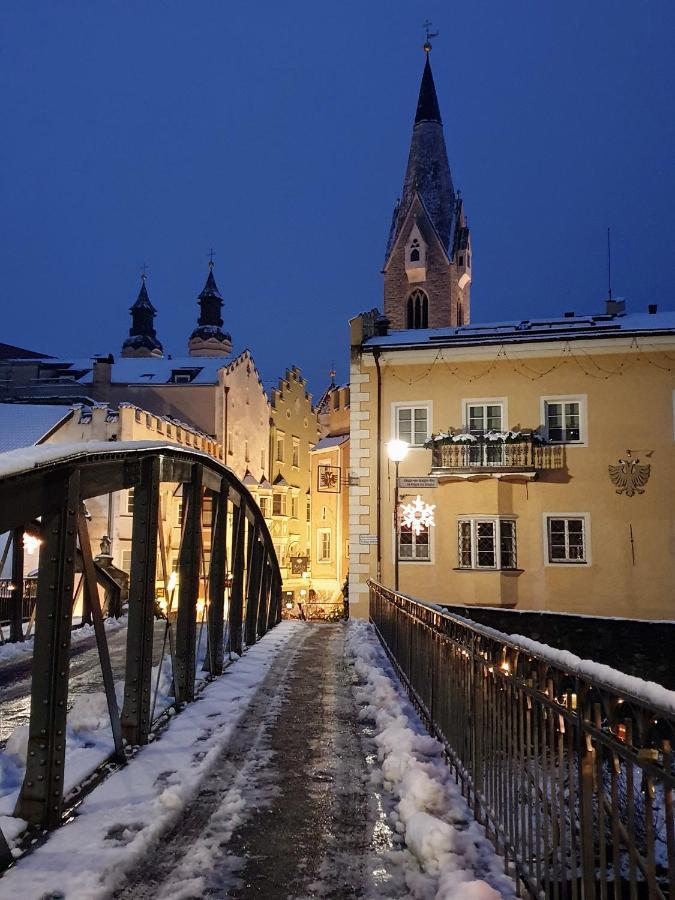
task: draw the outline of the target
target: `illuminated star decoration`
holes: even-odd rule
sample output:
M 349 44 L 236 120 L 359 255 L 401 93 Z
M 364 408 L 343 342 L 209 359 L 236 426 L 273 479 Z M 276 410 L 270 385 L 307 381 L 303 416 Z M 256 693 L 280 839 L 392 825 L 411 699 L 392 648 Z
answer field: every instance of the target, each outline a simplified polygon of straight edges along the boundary
M 406 504 L 401 504 L 402 526 L 409 527 L 416 536 L 419 536 L 423 530 L 435 525 L 434 516 L 435 505 L 431 505 L 424 502 L 419 494 L 413 502 Z

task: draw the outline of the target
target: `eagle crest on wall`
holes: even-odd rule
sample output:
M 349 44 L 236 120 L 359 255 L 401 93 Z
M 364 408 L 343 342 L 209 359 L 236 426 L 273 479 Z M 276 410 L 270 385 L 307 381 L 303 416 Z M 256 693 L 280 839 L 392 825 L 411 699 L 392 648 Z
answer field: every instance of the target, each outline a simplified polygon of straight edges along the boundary
M 616 493 L 631 497 L 635 494 L 644 494 L 644 488 L 650 476 L 650 464 L 640 464 L 639 458 L 631 459 L 629 450 L 628 459 L 619 459 L 619 465 L 609 465 L 608 469 L 610 480 L 616 489 Z

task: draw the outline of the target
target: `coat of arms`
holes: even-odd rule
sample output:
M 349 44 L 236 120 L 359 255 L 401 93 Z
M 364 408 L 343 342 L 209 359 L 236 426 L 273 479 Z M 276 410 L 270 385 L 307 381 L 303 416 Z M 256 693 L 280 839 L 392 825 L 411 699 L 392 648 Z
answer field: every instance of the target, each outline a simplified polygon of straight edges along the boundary
M 650 464 L 640 464 L 639 458 L 632 459 L 628 450 L 627 459 L 619 459 L 619 465 L 609 465 L 608 469 L 610 480 L 616 489 L 616 493 L 631 497 L 635 494 L 644 494 L 644 488 L 650 476 Z

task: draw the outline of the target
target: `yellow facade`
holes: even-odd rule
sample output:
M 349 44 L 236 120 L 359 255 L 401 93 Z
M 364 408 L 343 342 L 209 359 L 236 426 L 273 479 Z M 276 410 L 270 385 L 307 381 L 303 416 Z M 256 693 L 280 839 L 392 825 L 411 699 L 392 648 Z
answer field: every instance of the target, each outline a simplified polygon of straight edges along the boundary
M 311 455 L 312 499 L 312 542 L 311 587 L 315 593 L 317 601 L 327 613 L 336 609 L 341 610 L 343 602 L 342 588 L 348 573 L 348 523 L 349 513 L 348 482 L 349 460 L 349 434 L 323 437 L 315 446 Z
M 418 496 L 434 506 L 435 524 L 429 531 L 429 560 L 399 561 L 400 591 L 429 601 L 514 607 L 518 609 L 669 619 L 675 617 L 674 417 L 675 377 L 675 329 L 668 313 L 662 316 L 605 317 L 617 333 L 593 334 L 593 322 L 572 340 L 563 325 L 555 339 L 500 337 L 485 326 L 485 340 L 469 342 L 470 329 L 447 336 L 428 331 L 395 333 L 379 339 L 362 333 L 363 319 L 352 322 L 351 412 L 351 471 L 358 480 L 350 489 L 350 596 L 353 614 L 367 616 L 367 579 L 372 578 L 394 585 L 393 469 L 384 446 L 402 427 L 408 437 L 408 410 L 419 409 L 419 427 L 431 433 L 469 431 L 468 416 L 500 410 L 499 432 L 520 431 L 518 448 L 495 441 L 486 451 L 447 439 L 448 453 L 412 447 L 400 467 L 400 477 L 436 476 L 437 487 L 399 488 L 404 505 Z M 622 467 L 643 480 L 649 465 L 648 481 L 634 485 L 611 482 L 609 466 Z M 556 433 L 558 413 L 579 414 L 568 434 Z M 543 445 L 529 437 L 531 430 L 546 438 L 549 426 L 555 439 Z M 479 543 L 487 547 L 478 565 Z M 507 566 L 500 566 L 500 541 Z
M 308 597 L 310 572 L 311 510 L 310 479 L 310 451 L 318 436 L 317 419 L 306 382 L 298 368 L 290 367 L 271 394 L 269 439 L 271 520 L 270 528 L 282 572 L 283 588 L 289 602 L 297 603 Z M 266 499 L 263 511 L 267 519 L 269 507 Z

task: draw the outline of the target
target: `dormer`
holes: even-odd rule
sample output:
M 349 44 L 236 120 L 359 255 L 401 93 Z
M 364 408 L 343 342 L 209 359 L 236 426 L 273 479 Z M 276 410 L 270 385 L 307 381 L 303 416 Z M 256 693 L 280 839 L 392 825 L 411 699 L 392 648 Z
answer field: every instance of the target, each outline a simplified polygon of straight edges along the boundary
M 405 270 L 409 283 L 417 283 L 426 281 L 426 262 L 427 246 L 416 223 L 412 229 L 405 247 Z

